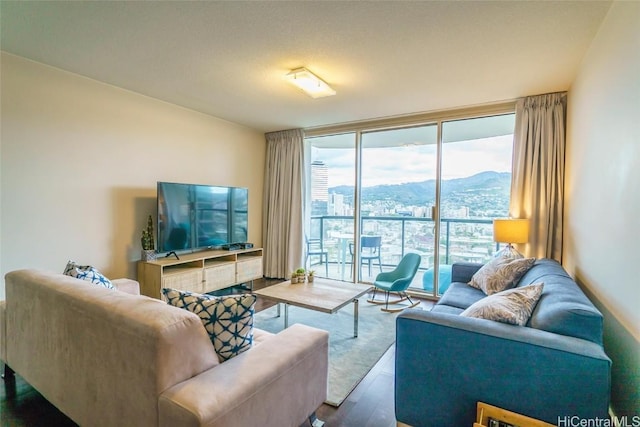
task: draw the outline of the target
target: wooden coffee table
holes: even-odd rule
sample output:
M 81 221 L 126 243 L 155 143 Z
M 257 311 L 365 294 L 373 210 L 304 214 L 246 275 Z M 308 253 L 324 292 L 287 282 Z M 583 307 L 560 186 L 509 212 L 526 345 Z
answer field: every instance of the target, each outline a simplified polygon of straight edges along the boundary
M 320 278 L 316 277 L 313 283 L 293 284 L 287 281 L 258 290 L 252 293 L 278 303 L 278 316 L 280 316 L 280 303 L 285 304 L 284 327 L 288 328 L 288 306 L 292 305 L 326 313 L 333 314 L 350 303 L 354 303 L 354 337 L 358 337 L 358 298 L 371 290 L 373 286 Z

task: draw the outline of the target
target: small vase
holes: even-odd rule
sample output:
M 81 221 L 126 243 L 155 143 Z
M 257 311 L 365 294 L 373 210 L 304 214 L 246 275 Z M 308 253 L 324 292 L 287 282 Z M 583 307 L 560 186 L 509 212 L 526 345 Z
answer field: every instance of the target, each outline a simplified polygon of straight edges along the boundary
M 141 253 L 141 257 L 143 261 L 152 261 L 157 259 L 157 255 L 155 251 L 156 250 L 145 250 L 143 249 Z

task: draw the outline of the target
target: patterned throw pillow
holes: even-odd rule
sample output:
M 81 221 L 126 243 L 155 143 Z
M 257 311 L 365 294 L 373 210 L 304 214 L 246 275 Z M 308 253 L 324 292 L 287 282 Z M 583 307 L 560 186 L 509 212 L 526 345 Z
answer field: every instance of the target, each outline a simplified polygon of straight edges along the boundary
M 499 257 L 493 259 L 484 265 L 473 275 L 469 285 L 473 287 L 482 290 L 487 296 L 513 287 L 517 282 L 534 264 L 536 258 L 524 258 L 516 259 L 505 257 Z
M 507 290 L 488 296 L 474 303 L 461 313 L 462 316 L 486 319 L 515 325 L 524 326 L 528 321 L 536 304 L 540 297 L 543 289 L 543 283 L 534 284 Z
M 115 290 L 115 285 L 95 268 L 91 266 L 81 266 L 70 260 L 65 267 L 63 274 L 76 278 L 89 281 L 94 284 L 110 289 Z
M 257 297 L 249 294 L 218 297 L 166 288 L 161 289 L 168 303 L 168 304 L 191 311 L 199 316 L 213 344 L 215 350 L 221 362 L 229 359 L 251 348 L 253 341 L 254 308 Z

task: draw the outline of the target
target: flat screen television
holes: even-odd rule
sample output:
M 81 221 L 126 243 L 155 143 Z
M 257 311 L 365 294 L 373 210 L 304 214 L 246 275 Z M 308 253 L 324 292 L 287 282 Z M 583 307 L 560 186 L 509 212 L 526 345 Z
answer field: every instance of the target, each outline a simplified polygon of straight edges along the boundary
M 184 251 L 208 248 L 216 249 L 228 244 L 247 242 L 248 218 L 248 189 L 244 188 L 162 182 L 157 182 L 157 238 L 158 252 Z

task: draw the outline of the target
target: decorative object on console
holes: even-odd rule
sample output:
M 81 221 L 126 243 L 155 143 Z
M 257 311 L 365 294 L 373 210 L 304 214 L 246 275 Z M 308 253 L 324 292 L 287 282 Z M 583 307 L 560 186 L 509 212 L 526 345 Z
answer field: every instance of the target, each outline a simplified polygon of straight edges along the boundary
M 308 273 L 308 282 L 311 283 L 314 281 L 315 271 L 313 270 L 309 270 Z
M 514 243 L 527 243 L 529 236 L 529 219 L 519 219 L 507 218 L 505 219 L 493 219 L 493 231 L 494 241 L 500 243 L 507 243 L 507 246 L 497 253 L 496 256 L 506 256 L 512 258 L 520 258 L 524 257 L 511 245 Z
M 154 239 L 154 232 L 152 216 L 150 215 L 148 216 L 147 227 L 142 232 L 141 240 L 142 252 L 142 261 L 151 261 L 156 259 L 157 257 L 155 250 Z
M 115 290 L 114 286 L 108 278 L 107 278 L 95 268 L 89 265 L 83 266 L 75 264 L 75 261 L 69 260 L 63 272 L 63 274 L 79 279 L 88 281 L 94 284 L 110 289 Z
M 513 287 L 518 281 L 534 264 L 536 258 L 522 258 L 514 259 L 501 256 L 493 259 L 483 266 L 472 276 L 471 280 L 468 284 L 472 287 L 482 290 L 487 296 Z
M 462 316 L 480 318 L 521 326 L 525 326 L 529 319 L 541 295 L 544 284 L 541 283 L 534 284 L 515 288 L 496 293 L 475 302 L 461 313 Z
M 305 269 L 301 267 L 295 271 L 297 278 L 297 283 L 305 283 L 307 278 Z
M 188 310 L 199 316 L 211 340 L 221 362 L 229 359 L 251 348 L 253 341 L 253 328 L 255 304 L 257 297 L 251 294 L 235 295 L 219 297 L 166 288 L 162 288 L 162 292 L 166 298 L 169 305 Z

